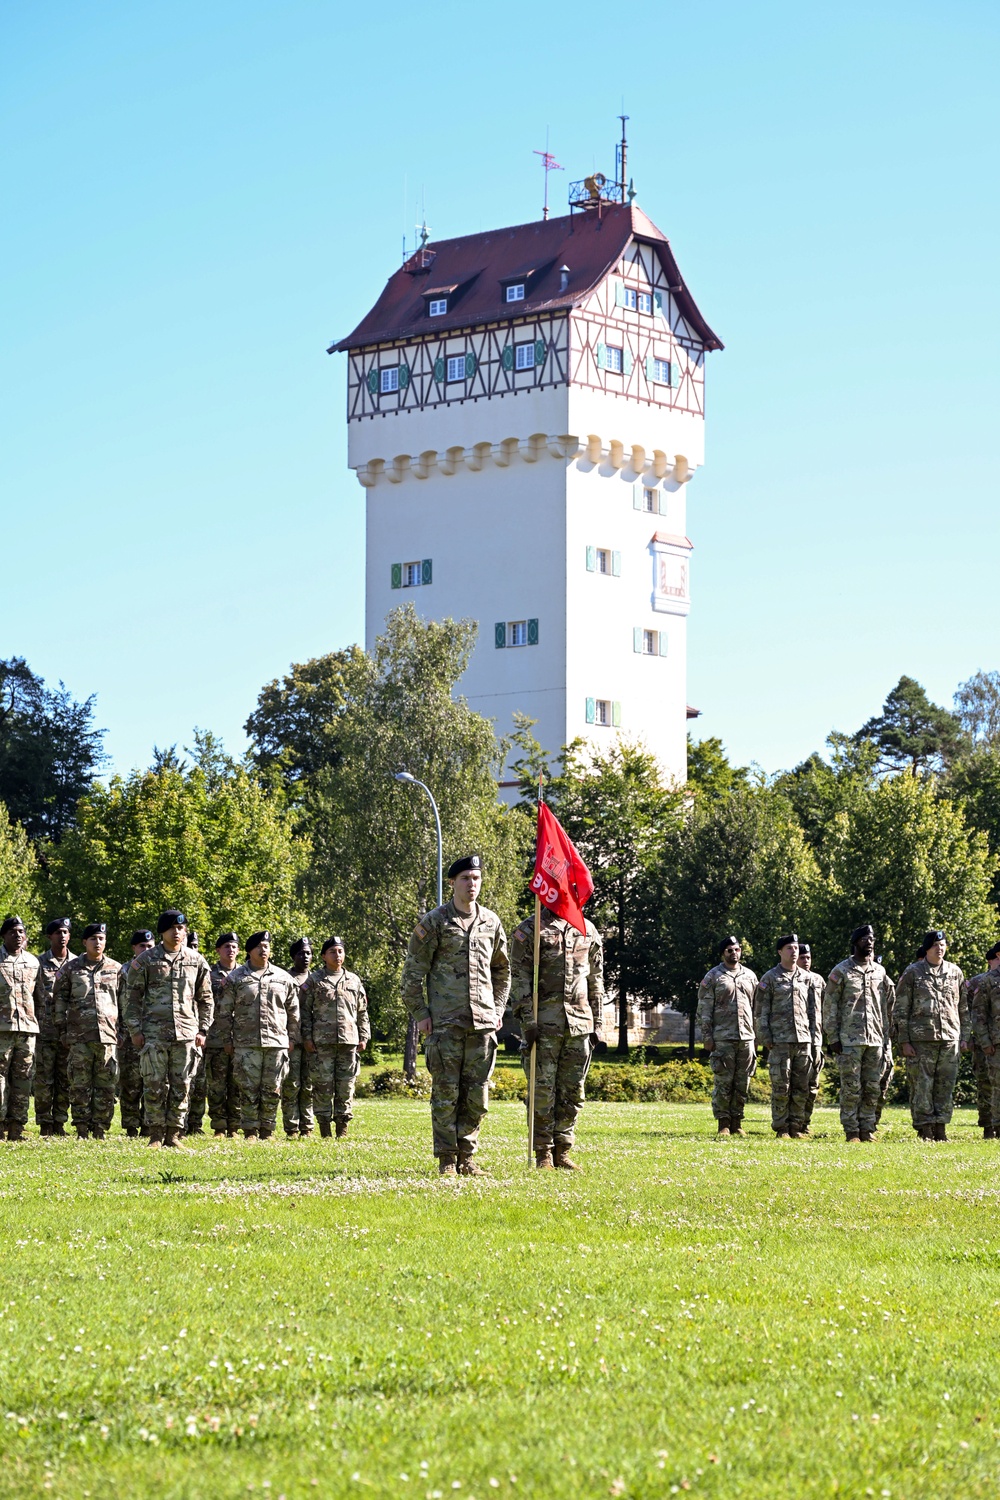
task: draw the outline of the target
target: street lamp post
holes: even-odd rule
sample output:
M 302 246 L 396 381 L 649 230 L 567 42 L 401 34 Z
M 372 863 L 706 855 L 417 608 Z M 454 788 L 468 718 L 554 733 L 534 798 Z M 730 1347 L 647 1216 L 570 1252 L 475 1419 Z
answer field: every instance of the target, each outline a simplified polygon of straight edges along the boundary
M 407 771 L 401 770 L 393 774 L 396 781 L 419 786 L 426 794 L 431 804 L 434 816 L 437 840 L 437 906 L 443 905 L 443 852 L 441 826 L 438 808 L 434 796 L 426 785 Z M 414 1078 L 416 1073 L 418 1034 L 415 1020 L 411 1018 L 408 1025 L 404 1056 L 404 1072 L 408 1078 Z

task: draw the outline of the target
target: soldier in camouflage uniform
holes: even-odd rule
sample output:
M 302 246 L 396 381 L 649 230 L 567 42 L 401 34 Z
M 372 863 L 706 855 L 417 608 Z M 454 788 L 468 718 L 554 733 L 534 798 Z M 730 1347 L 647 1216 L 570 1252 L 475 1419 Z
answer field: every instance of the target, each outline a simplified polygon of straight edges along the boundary
M 55 982 L 61 970 L 74 956 L 70 950 L 71 921 L 68 917 L 51 920 L 45 929 L 50 947 L 39 956 L 41 986 L 37 1011 L 39 1033 L 36 1048 L 33 1092 L 35 1117 L 41 1136 L 66 1135 L 65 1125 L 69 1117 L 68 1051 L 61 1043 L 53 1021 L 52 993 Z
M 840 1118 L 848 1144 L 874 1140 L 880 1081 L 887 1053 L 891 1058 L 891 1026 L 895 989 L 883 966 L 874 960 L 875 936 L 870 923 L 857 927 L 851 935 L 851 956 L 835 966 L 825 987 L 823 1005 L 823 1027 L 829 1049 L 838 1056 L 840 1076 Z
M 289 972 L 270 962 L 271 938 L 267 930 L 251 934 L 246 943 L 247 961 L 234 969 L 223 984 L 220 995 L 220 1029 L 227 1054 L 233 1056 L 240 1094 L 244 1135 L 248 1141 L 273 1137 L 290 1044 L 299 1041 L 299 986 Z
M 287 1070 L 282 1088 L 281 1108 L 284 1131 L 289 1138 L 307 1137 L 312 1134 L 314 1122 L 314 1087 L 311 1058 L 300 1043 L 290 1047 Z M 301 990 L 309 975 L 312 956 L 311 941 L 306 935 L 294 940 L 290 946 L 292 963 L 289 971 Z
M 237 966 L 239 939 L 234 931 L 221 933 L 216 942 L 216 960 L 211 969 L 211 980 L 215 1006 L 215 1016 L 206 1041 L 207 1100 L 211 1127 L 216 1138 L 235 1137 L 241 1126 L 239 1089 L 233 1054 L 226 1051 L 220 1005 L 222 988 Z
M 988 1122 L 983 1128 L 983 1138 L 987 1140 L 1000 1139 L 1000 963 L 982 976 L 976 976 L 980 981 L 973 992 L 971 981 L 969 985 L 971 1022 L 976 1042 L 981 1050 L 990 1069 L 991 1095 Z
M 754 1003 L 755 1026 L 758 1044 L 767 1048 L 772 1097 L 772 1128 L 779 1139 L 800 1139 L 806 1132 L 805 1121 L 813 1063 L 813 1030 L 809 1012 L 810 986 L 806 975 L 798 964 L 799 947 L 797 933 L 781 937 L 777 942 L 778 964 L 764 973 L 757 986 Z
M 488 1094 L 510 981 L 506 936 L 498 915 L 477 902 L 484 874 L 480 855 L 473 854 L 455 861 L 447 871 L 453 899 L 423 916 L 411 935 L 402 975 L 402 997 L 425 1040 L 425 1053 L 432 1080 L 431 1112 L 434 1150 L 441 1175 L 481 1175 L 475 1157 L 481 1121 L 488 1109 Z
M 93 922 L 83 929 L 84 954 L 69 961 L 56 980 L 53 996 L 53 1018 L 61 1041 L 67 1048 L 72 1121 L 80 1141 L 91 1137 L 103 1141 L 113 1118 L 118 1069 L 117 1063 L 119 964 L 105 954 L 106 924 Z
M 359 1056 L 369 1041 L 371 1033 L 365 989 L 358 975 L 344 968 L 345 949 L 342 937 L 335 936 L 326 940 L 321 951 L 323 963 L 308 975 L 300 990 L 302 1044 L 309 1057 L 314 1090 L 316 1115 L 323 1139 L 331 1137 L 331 1119 L 335 1122 L 336 1138 L 345 1137 L 352 1116 L 355 1080 L 360 1067 Z
M 946 1127 L 952 1116 L 954 1089 L 958 1072 L 960 1051 L 968 1051 L 970 1024 L 964 973 L 958 966 L 944 960 L 947 944 L 943 930 L 928 931 L 915 961 L 901 975 L 896 988 L 894 1033 L 906 1059 L 913 1127 L 922 1140 L 947 1141 Z
M 706 974 L 699 987 L 696 1020 L 714 1075 L 712 1106 L 720 1137 L 744 1134 L 742 1124 L 750 1080 L 756 1068 L 756 1060 L 753 1003 L 758 981 L 755 972 L 741 964 L 741 943 L 731 934 L 721 941 L 718 950 L 721 961 Z
M 975 1028 L 975 998 L 979 989 L 993 971 L 1000 966 L 1000 944 L 996 944 L 986 953 L 987 969 L 967 980 L 967 997 L 973 1029 L 971 1044 L 972 1065 L 977 1088 L 978 1124 L 984 1131 L 984 1139 L 992 1139 L 993 1120 L 992 1113 L 992 1074 L 989 1057 L 984 1051 Z
M 121 1126 L 130 1138 L 148 1134 L 148 1128 L 144 1123 L 143 1094 L 140 1055 L 132 1043 L 125 1020 L 124 1010 L 127 992 L 128 976 L 135 958 L 154 947 L 153 933 L 147 929 L 133 930 L 130 941 L 133 957 L 122 966 L 118 978 L 118 1054 L 119 1092 Z
M 8 1141 L 20 1141 L 28 1118 L 38 1026 L 36 1006 L 42 1004 L 43 990 L 38 959 L 26 949 L 26 929 L 18 916 L 8 916 L 0 926 L 0 1140 L 5 1134 Z
M 809 986 L 809 996 L 808 1009 L 812 1039 L 809 1087 L 803 1134 L 811 1135 L 810 1124 L 819 1090 L 819 1080 L 825 1064 L 823 1049 L 822 1018 L 822 1004 L 825 980 L 821 974 L 812 970 L 812 960 L 811 945 L 807 942 L 799 941 L 798 966 L 805 972 Z
M 207 1094 L 207 1040 L 206 1048 L 196 1052 L 195 1067 L 191 1082 L 188 1113 L 185 1131 L 187 1135 L 204 1135 L 203 1123 L 206 1110 Z M 200 951 L 199 935 L 195 929 L 188 929 L 186 939 L 187 947 L 196 952 Z
M 214 1007 L 209 967 L 203 955 L 185 945 L 186 917 L 174 908 L 162 913 L 156 927 L 161 941 L 131 961 L 127 983 L 125 1019 L 133 1044 L 141 1055 L 144 1106 L 150 1146 L 184 1149 L 182 1141 L 196 1051 L 203 1047 L 213 1019 Z
M 534 916 L 524 919 L 511 938 L 512 1011 L 522 1027 L 522 1064 L 529 1077 L 532 1048 L 536 1056 L 535 1106 L 532 1139 L 538 1169 L 577 1169 L 570 1156 L 577 1118 L 585 1100 L 585 1079 L 602 1030 L 604 1000 L 602 939 L 593 924 L 585 919 L 585 933 L 543 907 L 539 943 L 538 1019 L 533 1019 Z

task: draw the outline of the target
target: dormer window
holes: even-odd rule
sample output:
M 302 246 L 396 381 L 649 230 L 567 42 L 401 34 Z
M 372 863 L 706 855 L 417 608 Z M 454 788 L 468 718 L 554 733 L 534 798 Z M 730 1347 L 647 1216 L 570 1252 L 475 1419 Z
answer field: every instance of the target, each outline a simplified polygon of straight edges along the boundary
M 524 300 L 525 294 L 525 282 L 517 282 L 506 286 L 505 293 L 505 299 L 507 303 L 512 303 Z
M 429 300 L 428 307 L 428 313 L 430 317 L 446 315 L 448 309 L 448 298 L 437 298 Z

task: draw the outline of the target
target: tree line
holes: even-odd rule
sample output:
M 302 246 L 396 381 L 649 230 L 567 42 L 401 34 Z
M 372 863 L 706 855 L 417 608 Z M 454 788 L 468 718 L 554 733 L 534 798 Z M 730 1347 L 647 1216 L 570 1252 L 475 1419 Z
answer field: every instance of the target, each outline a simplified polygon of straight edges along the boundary
M 126 953 L 128 936 L 166 906 L 179 905 L 211 943 L 217 930 L 271 927 L 281 960 L 294 936 L 344 934 L 351 967 L 365 975 L 375 1036 L 398 1046 L 406 1029 L 398 975 L 416 917 L 435 902 L 436 836 L 427 798 L 393 776 L 404 768 L 433 789 L 441 815 L 446 860 L 475 847 L 485 855 L 487 899 L 510 930 L 528 909 L 538 773 L 548 800 L 592 869 L 596 889 L 589 913 L 604 936 L 606 983 L 619 999 L 619 1046 L 625 1047 L 626 1003 L 670 1002 L 690 1015 L 720 934 L 734 930 L 751 965 L 770 967 L 776 935 L 793 929 L 812 942 L 816 967 L 827 971 L 844 956 L 847 933 L 862 919 L 874 922 L 885 967 L 899 974 L 924 929 L 944 926 L 955 961 L 975 973 L 1000 926 L 1000 672 L 980 672 L 957 688 L 952 711 L 933 704 L 917 681 L 903 676 L 876 714 L 853 733 L 831 732 L 825 751 L 778 775 L 731 764 L 718 738 L 690 743 L 687 785 L 669 784 L 647 746 L 617 738 L 597 751 L 579 742 L 546 756 L 523 717 L 502 737 L 456 691 L 477 637 L 473 621 L 423 621 L 409 605 L 393 611 L 372 653 L 353 647 L 302 663 L 262 689 L 245 725 L 251 748 L 234 759 L 210 731 L 195 731 L 190 749 L 155 750 L 149 768 L 103 779 L 102 733 L 94 727 L 94 698 L 76 704 L 63 687 L 49 691 L 21 658 L 0 663 L 0 905 L 38 928 L 53 914 L 108 922 L 109 951 Z M 503 766 L 514 763 L 521 798 L 507 807 L 496 796 Z

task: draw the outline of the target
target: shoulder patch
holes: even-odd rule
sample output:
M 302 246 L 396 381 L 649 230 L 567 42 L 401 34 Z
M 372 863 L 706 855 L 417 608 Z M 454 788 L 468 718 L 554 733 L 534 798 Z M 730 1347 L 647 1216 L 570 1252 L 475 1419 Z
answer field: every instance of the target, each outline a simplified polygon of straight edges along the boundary
M 530 922 L 526 920 L 516 928 L 513 934 L 513 938 L 520 941 L 526 941 L 531 934 Z
M 414 928 L 413 936 L 420 940 L 424 940 L 427 936 L 427 932 L 422 922 Z

